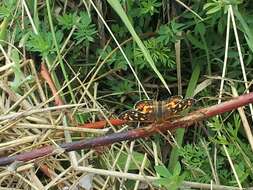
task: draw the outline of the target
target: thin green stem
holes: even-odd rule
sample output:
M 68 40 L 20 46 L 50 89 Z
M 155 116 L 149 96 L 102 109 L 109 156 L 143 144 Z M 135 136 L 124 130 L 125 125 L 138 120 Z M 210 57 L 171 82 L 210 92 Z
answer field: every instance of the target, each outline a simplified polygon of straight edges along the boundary
M 62 71 L 65 79 L 68 84 L 69 80 L 66 70 L 65 69 L 65 68 L 60 51 L 56 38 L 55 32 L 53 24 L 52 17 L 51 13 L 49 0 L 46 0 L 46 4 L 47 8 L 48 18 L 51 31 L 53 39 L 53 42 L 55 46 L 57 53 L 57 59 L 59 60 Z M 72 99 L 73 102 L 76 103 L 75 97 L 72 89 L 70 83 L 68 86 L 69 91 L 71 95 Z

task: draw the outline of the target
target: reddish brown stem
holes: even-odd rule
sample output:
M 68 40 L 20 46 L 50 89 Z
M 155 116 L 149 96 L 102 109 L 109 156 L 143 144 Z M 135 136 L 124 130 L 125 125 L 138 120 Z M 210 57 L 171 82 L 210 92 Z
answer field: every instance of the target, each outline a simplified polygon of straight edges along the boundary
M 47 68 L 45 64 L 43 62 L 41 65 L 41 69 L 40 73 L 41 75 L 47 83 L 53 95 L 54 97 L 55 95 L 55 105 L 62 105 L 64 104 L 59 94 L 57 94 L 57 89 L 55 85 Z M 46 174 L 47 176 L 50 175 L 48 171 L 49 171 L 49 168 L 45 165 L 41 165 L 40 168 L 40 170 Z
M 66 151 L 70 151 L 91 148 L 112 144 L 112 143 L 146 137 L 158 132 L 159 131 L 163 132 L 169 130 L 181 127 L 189 127 L 194 123 L 201 120 L 229 111 L 248 104 L 253 102 L 253 93 L 248 93 L 250 94 L 243 95 L 226 102 L 206 108 L 195 111 L 184 117 L 176 120 L 172 122 L 167 122 L 159 124 L 154 123 L 147 127 L 135 129 L 125 132 L 116 133 L 87 140 L 83 140 L 69 143 L 58 145 Z M 40 157 L 48 155 L 53 155 L 57 154 L 56 148 L 53 148 L 53 146 L 46 146 L 44 147 L 17 155 L 8 157 L 4 157 L 0 158 L 0 165 L 5 165 L 10 164 L 15 161 L 28 161 Z
M 96 122 L 92 123 L 89 123 L 77 126 L 77 127 L 86 128 L 90 128 L 99 129 L 104 128 L 107 124 L 108 122 L 105 120 Z M 115 126 L 117 126 L 127 123 L 127 121 L 125 121 L 118 119 L 110 119 L 110 123 Z
M 60 96 L 59 95 L 58 93 L 57 95 L 57 90 L 53 81 L 50 75 L 50 74 L 47 69 L 45 64 L 43 62 L 41 65 L 41 69 L 40 73 L 41 75 L 47 83 L 48 84 L 51 91 L 53 95 L 54 97 L 55 95 L 55 104 L 59 106 L 60 105 L 64 105 L 64 104 Z

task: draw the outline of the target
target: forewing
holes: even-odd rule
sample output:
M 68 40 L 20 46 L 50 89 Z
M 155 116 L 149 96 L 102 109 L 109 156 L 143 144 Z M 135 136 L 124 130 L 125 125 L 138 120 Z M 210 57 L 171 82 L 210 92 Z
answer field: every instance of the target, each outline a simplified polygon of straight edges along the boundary
M 183 101 L 183 97 L 181 96 L 173 96 L 167 100 L 164 101 L 164 106 L 167 111 L 170 111 L 171 109 L 171 112 L 174 112 L 172 111 L 178 108 L 178 104 Z
M 148 114 L 148 113 L 145 114 L 135 110 L 128 110 L 126 111 L 121 113 L 118 117 L 119 119 L 128 121 L 133 122 L 152 122 L 153 119 L 152 114 Z
M 138 101 L 134 106 L 134 108 L 135 110 L 144 114 L 154 113 L 154 101 L 152 100 L 140 100 L 142 101 Z
M 185 99 L 184 99 L 172 105 L 168 107 L 166 107 L 167 111 L 167 112 L 176 114 L 177 113 L 178 113 L 190 107 L 195 103 L 195 99 L 189 98 Z

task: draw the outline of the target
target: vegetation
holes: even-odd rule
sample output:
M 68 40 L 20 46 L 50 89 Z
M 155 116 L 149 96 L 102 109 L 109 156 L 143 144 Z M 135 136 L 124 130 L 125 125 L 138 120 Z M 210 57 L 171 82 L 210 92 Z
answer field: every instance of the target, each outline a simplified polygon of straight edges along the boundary
M 3 0 L 0 5 L 0 48 L 1 52 L 0 69 L 0 103 L 0 153 L 1 157 L 19 153 L 46 145 L 56 146 L 60 143 L 95 137 L 106 134 L 138 127 L 137 123 L 120 126 L 109 125 L 104 129 L 88 129 L 79 127 L 84 124 L 116 117 L 122 112 L 133 107 L 136 102 L 143 99 L 165 100 L 174 95 L 182 95 L 186 97 L 193 97 L 198 101 L 190 110 L 211 106 L 252 90 L 253 33 L 252 29 L 253 5 L 250 0 L 217 0 L 191 1 L 147 0 L 132 1 L 126 0 L 88 1 L 31 1 Z M 48 156 L 35 161 L 35 165 L 29 165 L 18 174 L 14 176 L 4 168 L 0 168 L 0 175 L 4 178 L 0 182 L 1 187 L 37 189 L 46 188 L 61 189 L 65 187 L 72 188 L 77 185 L 87 189 L 148 189 L 148 187 L 169 189 L 188 188 L 201 188 L 203 184 L 214 184 L 216 189 L 227 186 L 231 189 L 253 186 L 253 152 L 252 135 L 246 126 L 252 124 L 253 106 L 248 106 L 239 111 L 235 110 L 196 124 L 188 129 L 181 129 L 163 134 L 159 134 L 147 139 L 140 139 L 130 142 L 120 142 L 100 149 L 76 151 L 75 154 L 59 152 L 58 156 Z M 62 109 L 54 107 L 63 105 L 70 106 Z M 28 182 L 35 178 L 38 182 Z M 144 179 L 135 174 L 148 177 Z M 18 166 L 12 166 L 16 170 Z

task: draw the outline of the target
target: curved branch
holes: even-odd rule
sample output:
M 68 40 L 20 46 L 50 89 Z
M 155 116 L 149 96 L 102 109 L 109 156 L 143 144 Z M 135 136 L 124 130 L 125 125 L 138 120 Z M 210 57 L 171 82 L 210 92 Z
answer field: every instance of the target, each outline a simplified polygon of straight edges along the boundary
M 200 121 L 213 116 L 224 113 L 253 102 L 253 91 L 251 93 L 234 98 L 232 100 L 216 105 L 206 108 L 200 109 L 196 111 L 192 112 L 186 116 L 176 120 L 172 122 L 166 122 L 158 124 L 154 123 L 146 127 L 130 130 L 126 132 L 115 133 L 95 138 L 87 140 L 82 140 L 69 143 L 60 144 L 59 147 L 63 149 L 63 150 L 67 152 L 75 150 L 88 149 L 100 146 L 109 145 L 116 142 L 124 141 L 129 140 L 129 141 L 134 140 L 140 138 L 147 137 L 159 132 L 165 132 L 165 131 L 181 127 L 188 127 L 195 123 L 195 122 Z M 53 146 L 46 146 L 41 148 L 40 148 L 13 156 L 0 158 L 0 166 L 11 164 L 15 161 L 29 161 L 43 156 L 54 155 L 60 152 Z

